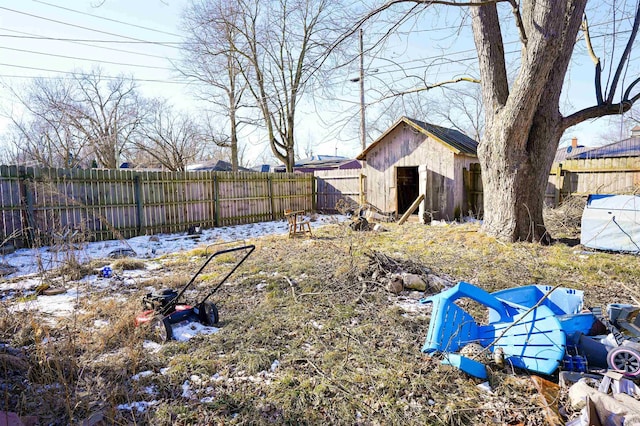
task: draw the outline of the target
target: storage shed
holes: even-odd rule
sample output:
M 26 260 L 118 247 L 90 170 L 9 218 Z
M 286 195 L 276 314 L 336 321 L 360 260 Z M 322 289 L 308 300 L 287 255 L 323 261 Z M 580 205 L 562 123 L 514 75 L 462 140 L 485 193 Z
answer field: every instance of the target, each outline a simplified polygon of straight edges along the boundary
M 421 221 L 438 220 L 442 219 L 451 220 L 462 214 L 466 214 L 470 208 L 466 173 L 470 170 L 471 165 L 477 163 L 477 142 L 459 131 L 427 123 L 414 119 L 402 117 L 360 154 L 357 159 L 366 161 L 364 172 L 366 176 L 366 197 L 367 201 L 384 212 L 403 214 L 421 194 L 425 197 L 419 206 L 418 215 Z

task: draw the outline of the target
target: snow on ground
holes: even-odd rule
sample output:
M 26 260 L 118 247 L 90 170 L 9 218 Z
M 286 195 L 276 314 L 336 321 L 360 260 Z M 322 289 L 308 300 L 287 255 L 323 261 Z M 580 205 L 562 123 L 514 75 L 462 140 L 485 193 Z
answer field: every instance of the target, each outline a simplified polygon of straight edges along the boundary
M 250 239 L 268 235 L 283 235 L 288 233 L 288 225 L 286 221 L 274 221 L 207 229 L 203 229 L 201 234 L 198 238 L 183 234 L 161 234 L 153 236 L 144 236 L 134 237 L 127 240 L 115 240 L 85 243 L 71 250 L 53 250 L 49 247 L 44 247 L 37 249 L 21 249 L 2 257 L 2 262 L 18 268 L 16 272 L 5 277 L 10 278 L 32 274 L 53 269 L 62 265 L 70 259 L 76 259 L 81 263 L 98 258 L 108 258 L 110 253 L 119 250 L 132 249 L 138 258 L 145 258 L 150 259 L 164 254 L 188 250 L 207 243 L 226 242 Z M 332 223 L 336 223 L 345 220 L 345 216 L 313 215 L 317 220 L 310 222 L 313 229 Z M 0 284 L 0 290 L 7 289 L 6 284 Z
M 126 296 L 114 290 L 114 280 L 118 281 L 118 288 L 123 289 L 135 285 L 136 279 L 143 278 L 162 266 L 160 262 L 154 261 L 156 257 L 166 254 L 189 250 L 197 247 L 220 243 L 253 239 L 269 235 L 286 235 L 288 231 L 287 221 L 273 221 L 201 230 L 201 234 L 196 237 L 184 234 L 165 234 L 135 237 L 127 240 L 114 240 L 79 244 L 68 250 L 54 249 L 47 247 L 35 249 L 20 249 L 13 253 L 2 256 L 1 263 L 9 264 L 17 269 L 14 273 L 5 276 L 0 282 L 0 301 L 9 301 L 11 311 L 36 311 L 46 314 L 52 323 L 58 318 L 68 316 L 78 311 L 78 303 L 85 289 L 90 288 L 97 291 L 109 291 L 108 299 L 123 300 Z M 36 288 L 46 283 L 42 273 L 63 265 L 73 258 L 82 264 L 92 259 L 108 259 L 114 251 L 134 251 L 135 257 L 149 260 L 145 270 L 123 271 L 120 275 L 109 278 L 101 278 L 97 274 L 86 276 L 77 282 L 65 283 L 67 290 L 61 294 L 36 296 Z M 175 327 L 173 331 L 175 340 L 187 340 L 198 334 L 210 334 L 219 331 L 214 327 L 206 327 L 200 324 L 194 323 L 183 327 Z M 316 229 L 325 225 L 344 221 L 347 217 L 341 216 L 314 215 L 311 225 Z M 105 323 L 95 323 L 96 328 L 104 327 Z M 19 295 L 31 297 L 15 298 Z

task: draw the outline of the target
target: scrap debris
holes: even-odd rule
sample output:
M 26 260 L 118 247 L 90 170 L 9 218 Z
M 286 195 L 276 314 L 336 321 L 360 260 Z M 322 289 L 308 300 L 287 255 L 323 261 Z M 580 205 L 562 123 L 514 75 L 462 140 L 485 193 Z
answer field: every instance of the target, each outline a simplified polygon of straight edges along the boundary
M 560 370 L 560 385 L 532 375 L 533 383 L 538 392 L 540 405 L 544 408 L 547 424 L 561 424 L 570 419 L 570 425 L 640 424 L 640 389 L 636 383 L 640 378 L 640 306 L 615 303 L 608 305 L 605 313 L 599 308 L 583 308 L 583 291 L 558 286 L 530 285 L 489 293 L 469 283 L 461 282 L 455 286 L 421 301 L 433 305 L 428 331 L 422 351 L 431 356 L 440 355 L 443 364 L 453 366 L 476 378 L 488 380 L 493 372 L 507 367 L 513 372 L 539 373 L 550 376 Z M 488 321 L 479 322 L 458 303 L 458 299 L 471 299 L 488 309 Z M 568 394 L 568 403 L 563 406 L 558 405 L 561 393 Z

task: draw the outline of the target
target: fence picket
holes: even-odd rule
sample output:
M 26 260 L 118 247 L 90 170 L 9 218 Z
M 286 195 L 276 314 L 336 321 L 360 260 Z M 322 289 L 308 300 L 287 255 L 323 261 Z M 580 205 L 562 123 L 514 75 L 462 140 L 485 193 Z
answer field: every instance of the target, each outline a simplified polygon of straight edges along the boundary
M 309 210 L 313 204 L 313 176 L 308 174 L 285 174 L 213 172 L 171 172 L 91 169 L 53 169 L 0 165 L 0 215 L 3 221 L 0 230 L 1 243 L 13 243 L 17 248 L 33 243 L 48 244 L 67 231 L 81 230 L 92 241 L 166 232 L 182 232 L 195 225 L 207 228 L 269 220 L 281 217 L 283 208 L 304 209 Z

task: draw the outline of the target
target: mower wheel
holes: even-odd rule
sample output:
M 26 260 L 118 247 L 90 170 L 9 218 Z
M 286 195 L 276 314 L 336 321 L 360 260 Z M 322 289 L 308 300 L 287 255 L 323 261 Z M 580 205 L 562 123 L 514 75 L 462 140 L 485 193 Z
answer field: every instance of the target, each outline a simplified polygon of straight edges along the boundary
M 215 304 L 211 302 L 202 302 L 198 308 L 200 321 L 205 325 L 209 326 L 213 326 L 217 324 L 219 320 L 219 316 L 217 308 Z
M 157 316 L 150 324 L 152 337 L 155 342 L 162 343 L 173 339 L 173 335 L 171 326 L 166 319 L 161 316 Z

